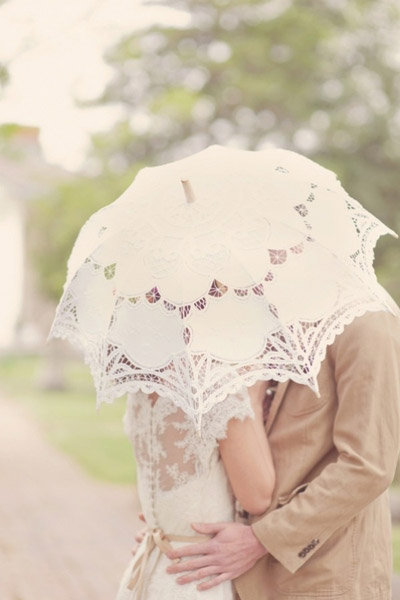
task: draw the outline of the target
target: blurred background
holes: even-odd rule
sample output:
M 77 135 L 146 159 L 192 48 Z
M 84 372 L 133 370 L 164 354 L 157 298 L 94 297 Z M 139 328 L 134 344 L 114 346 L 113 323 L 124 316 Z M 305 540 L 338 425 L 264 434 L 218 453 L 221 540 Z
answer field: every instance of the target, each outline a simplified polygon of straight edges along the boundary
M 0 402 L 3 430 L 0 466 L 5 474 L 0 513 L 0 596 L 6 600 L 44 599 L 104 600 L 113 596 L 137 526 L 134 459 L 122 425 L 124 400 L 95 412 L 95 394 L 88 372 L 65 342 L 45 342 L 66 275 L 66 262 L 80 227 L 93 212 L 117 198 L 142 167 L 177 159 L 215 143 L 254 150 L 279 146 L 300 152 L 336 172 L 348 192 L 395 231 L 400 232 L 400 7 L 397 0 L 173 0 L 164 3 L 133 0 L 0 0 Z M 400 303 L 400 243 L 388 236 L 377 243 L 375 266 L 380 281 Z M 394 526 L 395 571 L 400 571 L 400 507 L 396 482 L 392 491 Z M 43 557 L 26 579 L 14 576 L 17 563 L 32 561 L 32 551 Z M 86 506 L 93 520 L 86 538 L 81 530 Z M 7 500 L 12 484 L 19 492 Z M 63 544 L 56 562 L 54 547 Z

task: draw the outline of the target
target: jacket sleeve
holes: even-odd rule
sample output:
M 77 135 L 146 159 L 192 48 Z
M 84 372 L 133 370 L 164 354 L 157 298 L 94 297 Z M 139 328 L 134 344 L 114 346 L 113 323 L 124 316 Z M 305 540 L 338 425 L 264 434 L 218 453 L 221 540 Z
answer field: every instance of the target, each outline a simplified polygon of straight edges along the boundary
M 333 431 L 333 441 L 338 453 L 337 460 L 325 467 L 303 492 L 294 496 L 289 503 L 266 514 L 251 526 L 255 534 L 268 551 L 290 572 L 295 573 L 338 528 L 346 525 L 355 515 L 387 489 L 393 478 L 399 453 L 400 411 L 400 320 L 390 313 L 379 312 L 367 314 L 354 320 L 329 348 L 329 357 L 334 367 L 337 391 L 338 405 Z

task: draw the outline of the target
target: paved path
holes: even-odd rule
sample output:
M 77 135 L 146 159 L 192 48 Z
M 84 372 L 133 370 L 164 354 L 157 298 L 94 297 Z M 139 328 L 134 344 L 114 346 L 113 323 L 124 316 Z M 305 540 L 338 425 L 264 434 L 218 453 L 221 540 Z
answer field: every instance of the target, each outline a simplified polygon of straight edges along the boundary
M 114 600 L 119 579 L 130 557 L 130 551 L 133 541 L 133 533 L 139 525 L 136 517 L 138 510 L 135 489 L 130 486 L 119 486 L 98 482 L 90 478 L 68 457 L 55 449 L 45 441 L 39 425 L 18 404 L 0 397 L 0 600 Z
M 400 600 L 400 576 L 398 575 L 394 575 L 393 578 L 392 596 L 392 600 Z

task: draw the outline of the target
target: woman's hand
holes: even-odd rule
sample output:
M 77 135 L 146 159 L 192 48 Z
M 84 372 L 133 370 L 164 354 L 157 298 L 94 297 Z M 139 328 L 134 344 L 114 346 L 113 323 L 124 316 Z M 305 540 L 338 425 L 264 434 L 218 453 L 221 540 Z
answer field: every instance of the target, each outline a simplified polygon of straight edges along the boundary
M 133 556 L 134 555 L 135 555 L 139 546 L 142 542 L 146 534 L 147 530 L 147 526 L 141 529 L 137 532 L 136 533 L 134 538 L 136 542 L 136 546 L 133 547 L 131 552 Z M 143 513 L 139 513 L 139 519 L 145 523 L 146 523 Z

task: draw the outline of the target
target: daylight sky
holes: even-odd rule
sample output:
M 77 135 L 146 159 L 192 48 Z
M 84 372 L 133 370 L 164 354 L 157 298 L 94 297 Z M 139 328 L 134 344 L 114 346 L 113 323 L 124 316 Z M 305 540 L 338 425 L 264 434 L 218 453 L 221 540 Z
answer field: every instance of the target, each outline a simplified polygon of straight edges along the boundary
M 137 0 L 9 0 L 0 6 L 0 63 L 5 63 L 11 76 L 10 82 L 0 94 L 0 124 L 12 122 L 40 127 L 40 142 L 47 161 L 71 171 L 77 171 L 82 165 L 92 132 L 106 130 L 122 115 L 119 105 L 86 109 L 75 107 L 75 98 L 82 100 L 94 99 L 102 92 L 112 73 L 103 59 L 104 51 L 132 31 L 145 28 L 156 22 L 169 23 L 185 27 L 189 20 L 189 15 L 164 7 L 146 6 Z M 22 223 L 16 206 L 8 198 L 0 183 L 0 270 L 4 279 L 8 280 L 7 293 L 0 296 L 0 350 L 12 342 L 15 327 L 22 301 L 24 268 L 23 261 Z
M 184 27 L 191 18 L 185 13 L 165 7 L 147 6 L 139 0 L 37 0 L 8 0 L 0 9 L 0 62 L 6 63 L 12 79 L 0 97 L 0 123 L 15 122 L 23 124 L 39 126 L 41 130 L 40 141 L 47 160 L 60 165 L 69 170 L 78 170 L 88 147 L 90 132 L 108 129 L 121 114 L 119 105 L 80 110 L 75 106 L 74 99 L 87 100 L 94 99 L 102 92 L 112 73 L 111 68 L 103 60 L 104 51 L 117 42 L 123 36 L 135 30 L 145 28 L 156 22 L 169 23 Z

